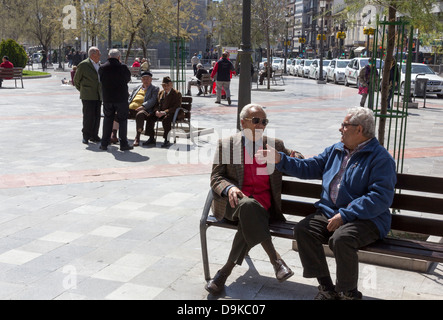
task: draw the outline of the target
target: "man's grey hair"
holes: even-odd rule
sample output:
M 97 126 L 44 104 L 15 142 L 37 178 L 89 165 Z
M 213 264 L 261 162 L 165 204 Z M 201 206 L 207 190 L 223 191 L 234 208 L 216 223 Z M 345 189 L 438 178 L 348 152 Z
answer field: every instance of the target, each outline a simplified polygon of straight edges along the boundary
M 243 108 L 240 113 L 240 119 L 244 119 L 248 117 L 250 109 L 255 108 L 264 112 L 265 112 L 264 109 L 261 105 L 252 103 L 243 107 Z
M 95 47 L 90 47 L 88 51 L 88 56 L 90 57 L 94 54 L 99 52 L 100 51 L 99 48 Z
M 108 52 L 110 53 L 108 54 L 110 58 L 113 58 L 118 59 L 121 55 L 119 50 L 117 49 L 112 49 Z
M 350 123 L 353 124 L 361 125 L 363 129 L 363 135 L 368 138 L 372 138 L 375 137 L 375 117 L 373 112 L 371 109 L 363 107 L 355 107 L 348 109 L 347 114 L 351 116 L 349 120 Z

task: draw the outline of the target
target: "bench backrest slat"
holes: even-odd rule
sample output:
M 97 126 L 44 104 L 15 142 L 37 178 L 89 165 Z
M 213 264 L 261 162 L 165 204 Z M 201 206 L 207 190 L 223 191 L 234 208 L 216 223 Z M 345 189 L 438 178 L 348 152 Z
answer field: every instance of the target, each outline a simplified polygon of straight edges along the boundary
M 404 190 L 410 190 L 424 192 L 436 193 L 443 194 L 443 189 L 442 178 L 426 176 L 422 176 L 406 174 L 397 174 L 397 183 L 396 188 Z
M 430 219 L 422 217 L 418 217 L 408 216 L 400 214 L 393 214 L 392 217 L 391 229 L 395 230 L 404 231 L 415 233 L 425 234 L 439 236 L 443 236 L 443 221 L 441 220 Z

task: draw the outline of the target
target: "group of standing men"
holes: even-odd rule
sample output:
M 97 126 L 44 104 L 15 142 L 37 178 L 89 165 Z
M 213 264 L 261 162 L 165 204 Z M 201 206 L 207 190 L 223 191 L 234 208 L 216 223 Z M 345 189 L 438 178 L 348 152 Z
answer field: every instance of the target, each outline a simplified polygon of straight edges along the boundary
M 91 47 L 88 52 L 89 57 L 78 65 L 74 78 L 74 85 L 79 91 L 83 106 L 83 143 L 96 142 L 101 142 L 100 149 L 105 151 L 118 129 L 121 151 L 131 150 L 140 143 L 140 136 L 143 131 L 144 121 L 146 121 L 146 133 L 151 137 L 143 145 L 156 144 L 154 128 L 156 121 L 162 121 L 164 132 L 163 136 L 165 140 L 161 147 L 170 147 L 168 137 L 176 109 L 181 106 L 181 94 L 173 88 L 173 84 L 169 76 L 163 79 L 163 91 L 152 84 L 152 75 L 149 71 L 142 73 L 142 85 L 138 86 L 129 96 L 128 85 L 131 79 L 131 74 L 127 66 L 120 61 L 121 55 L 118 49 L 111 49 L 106 63 L 100 65 L 101 52 L 97 47 Z M 136 119 L 137 133 L 133 146 L 129 145 L 127 137 L 127 120 L 130 115 Z M 102 100 L 104 117 L 102 138 L 98 137 L 101 117 L 101 108 Z

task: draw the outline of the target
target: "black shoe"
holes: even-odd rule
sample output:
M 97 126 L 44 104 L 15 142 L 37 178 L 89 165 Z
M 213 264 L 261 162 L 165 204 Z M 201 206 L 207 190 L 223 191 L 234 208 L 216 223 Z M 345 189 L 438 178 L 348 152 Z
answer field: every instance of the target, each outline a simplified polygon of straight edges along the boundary
M 232 99 L 228 98 L 227 97 L 228 105 L 231 105 L 231 100 Z
M 165 140 L 163 144 L 160 146 L 163 148 L 167 148 L 172 145 L 171 144 L 168 140 L 167 140 Z
M 141 145 L 145 146 L 154 145 L 156 144 L 156 140 L 155 139 L 151 137 L 152 138 L 150 138 L 145 142 Z
M 108 151 L 107 146 L 100 145 L 99 148 L 100 150 L 107 151 L 107 149 Z
M 328 290 L 325 286 L 321 285 L 317 287 L 319 291 L 318 293 L 314 298 L 314 300 L 337 300 L 339 299 L 339 295 L 336 291 L 332 290 Z
M 215 101 L 216 104 L 220 104 L 222 102 L 218 101 Z
M 97 136 L 98 137 L 96 137 L 89 139 L 91 141 L 97 143 L 97 142 L 101 142 L 101 138 Z
M 186 94 L 186 96 L 191 96 L 191 92 L 189 90 Z
M 83 138 L 82 141 L 82 143 L 88 145 L 89 144 L 88 139 Z
M 355 290 L 344 292 L 340 292 L 338 295 L 340 300 L 362 300 L 362 293 L 359 291 L 355 289 Z
M 204 93 L 200 91 L 201 92 L 198 92 L 197 96 L 200 96 Z
M 135 147 L 129 145 L 129 144 L 127 145 L 122 146 L 121 145 L 120 150 L 123 151 L 133 150 L 134 148 Z

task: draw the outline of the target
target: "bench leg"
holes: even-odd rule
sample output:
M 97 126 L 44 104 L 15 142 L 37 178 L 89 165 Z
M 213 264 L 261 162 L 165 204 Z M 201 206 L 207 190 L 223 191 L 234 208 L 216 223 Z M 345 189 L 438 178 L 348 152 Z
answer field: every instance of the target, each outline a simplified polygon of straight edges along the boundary
M 209 281 L 211 279 L 210 274 L 209 261 L 208 254 L 207 241 L 206 232 L 208 227 L 205 225 L 200 225 L 200 233 L 201 247 L 202 253 L 203 267 L 205 280 Z
M 207 231 L 208 227 L 206 223 L 211 207 L 213 196 L 212 191 L 210 190 L 206 199 L 202 214 L 200 221 L 200 235 L 202 255 L 203 265 L 205 280 L 209 281 L 211 279 L 210 274 L 207 241 Z

